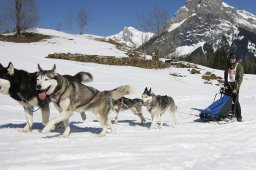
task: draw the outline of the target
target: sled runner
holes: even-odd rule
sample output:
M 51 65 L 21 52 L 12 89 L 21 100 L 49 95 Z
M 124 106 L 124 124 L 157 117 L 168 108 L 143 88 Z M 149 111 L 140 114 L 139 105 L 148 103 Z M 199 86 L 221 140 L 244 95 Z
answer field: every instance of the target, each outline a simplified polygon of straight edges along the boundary
M 209 106 L 206 109 L 202 110 L 199 116 L 202 120 L 207 121 L 228 121 L 235 117 L 235 112 L 236 111 L 232 110 L 232 104 L 234 109 L 236 107 L 234 107 L 236 103 L 232 103 L 232 94 L 225 92 L 224 88 L 221 88 L 220 92 L 221 96 L 220 99 L 219 99 L 215 101 Z

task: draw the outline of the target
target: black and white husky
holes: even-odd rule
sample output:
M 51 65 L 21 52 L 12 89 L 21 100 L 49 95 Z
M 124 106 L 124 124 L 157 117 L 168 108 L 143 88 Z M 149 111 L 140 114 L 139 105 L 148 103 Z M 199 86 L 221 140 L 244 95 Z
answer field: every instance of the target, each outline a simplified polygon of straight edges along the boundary
M 143 102 L 147 109 L 151 114 L 152 122 L 150 128 L 151 129 L 157 128 L 161 128 L 163 124 L 163 121 L 161 117 L 166 111 L 168 111 L 170 112 L 173 119 L 173 127 L 176 123 L 176 115 L 177 107 L 172 97 L 166 96 L 155 95 L 155 94 L 151 92 L 151 87 L 148 91 L 147 87 L 146 87 L 142 95 L 142 98 Z M 157 119 L 160 118 L 160 124 L 161 125 L 157 126 Z
M 25 126 L 22 130 L 23 132 L 27 132 L 31 131 L 33 123 L 33 117 L 34 107 L 40 107 L 42 116 L 42 122 L 45 126 L 49 120 L 50 111 L 49 106 L 49 102 L 44 95 L 38 95 L 38 91 L 36 89 L 36 84 L 37 72 L 31 73 L 24 70 L 15 69 L 11 61 L 8 66 L 4 68 L 0 63 L 0 93 L 8 95 L 12 98 L 20 103 L 24 108 L 26 116 L 27 122 Z M 73 76 L 69 75 L 65 75 L 68 79 L 72 79 L 81 82 L 89 82 L 93 79 L 91 74 L 86 72 L 80 72 Z M 85 113 L 81 113 L 82 118 L 85 119 Z
M 143 117 L 142 110 L 143 103 L 142 99 L 136 98 L 132 99 L 124 97 L 123 97 L 119 99 L 114 101 L 112 111 L 113 109 L 114 113 L 111 119 L 114 120 L 115 123 L 119 122 L 118 121 L 119 112 L 121 111 L 130 110 L 136 115 L 140 118 L 142 125 L 145 121 L 145 118 Z
M 69 119 L 73 114 L 74 111 L 83 112 L 87 110 L 93 112 L 96 116 L 103 129 L 98 136 L 104 136 L 106 133 L 108 128 L 111 128 L 112 133 L 115 133 L 115 130 L 111 122 L 109 115 L 109 113 L 112 108 L 112 100 L 116 100 L 130 93 L 131 89 L 128 85 L 118 87 L 112 90 L 108 91 L 100 91 L 92 87 L 87 86 L 78 82 L 67 78 L 56 73 L 56 66 L 53 67 L 52 70 L 43 70 L 38 64 L 37 84 L 36 86 L 37 90 L 40 90 L 40 95 L 44 95 L 48 96 L 60 113 L 57 117 L 49 121 L 42 131 L 42 133 L 47 133 L 53 129 L 56 124 L 62 121 L 64 122 L 65 129 L 62 137 L 66 137 L 70 134 Z

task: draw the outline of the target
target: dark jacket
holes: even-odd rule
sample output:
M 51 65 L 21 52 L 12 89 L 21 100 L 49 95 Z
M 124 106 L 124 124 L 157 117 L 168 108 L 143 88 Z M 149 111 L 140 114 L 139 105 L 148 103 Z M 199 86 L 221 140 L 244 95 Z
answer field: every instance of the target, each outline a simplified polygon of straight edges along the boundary
M 230 88 L 230 85 L 232 89 L 235 90 L 239 91 L 241 84 L 243 80 L 243 76 L 244 72 L 243 67 L 240 63 L 237 63 L 236 72 L 235 78 L 236 82 L 232 83 L 228 83 L 228 70 L 230 69 L 234 69 L 235 65 L 236 64 L 231 65 L 230 64 L 226 70 L 225 68 L 224 77 L 224 86 L 226 86 Z

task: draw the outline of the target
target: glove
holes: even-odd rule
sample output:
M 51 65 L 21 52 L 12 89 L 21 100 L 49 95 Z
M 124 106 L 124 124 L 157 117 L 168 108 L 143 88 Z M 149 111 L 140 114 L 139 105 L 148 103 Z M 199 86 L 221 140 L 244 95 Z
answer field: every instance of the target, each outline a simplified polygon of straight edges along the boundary
M 233 94 L 237 94 L 237 90 L 233 90 L 232 92 Z

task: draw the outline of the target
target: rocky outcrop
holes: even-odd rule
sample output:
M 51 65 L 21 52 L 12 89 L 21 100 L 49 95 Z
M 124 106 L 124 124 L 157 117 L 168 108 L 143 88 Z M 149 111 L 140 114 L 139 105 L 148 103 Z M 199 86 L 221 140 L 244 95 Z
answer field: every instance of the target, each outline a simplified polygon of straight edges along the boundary
M 153 36 L 145 45 L 146 52 L 149 54 L 154 53 L 156 50 L 161 57 L 169 58 L 175 56 L 175 57 L 180 56 L 176 48 L 185 50 L 189 47 L 195 47 L 196 54 L 203 54 L 207 53 L 202 46 L 202 51 L 198 52 L 199 50 L 197 44 L 205 44 L 215 51 L 221 48 L 227 51 L 233 50 L 234 51 L 241 51 L 240 54 L 243 57 L 248 55 L 256 57 L 256 52 L 253 52 L 253 47 L 255 47 L 255 43 L 254 38 L 249 37 L 256 37 L 256 16 L 245 11 L 238 10 L 220 0 L 188 0 L 185 5 L 178 10 L 175 16 L 166 23 L 163 29 L 160 33 Z M 189 56 L 191 57 L 192 52 L 188 49 L 188 53 L 183 52 L 182 55 Z M 242 50 L 239 48 L 245 48 L 248 50 Z M 239 45 L 241 43 L 244 45 Z M 250 50 L 247 48 L 250 47 Z

